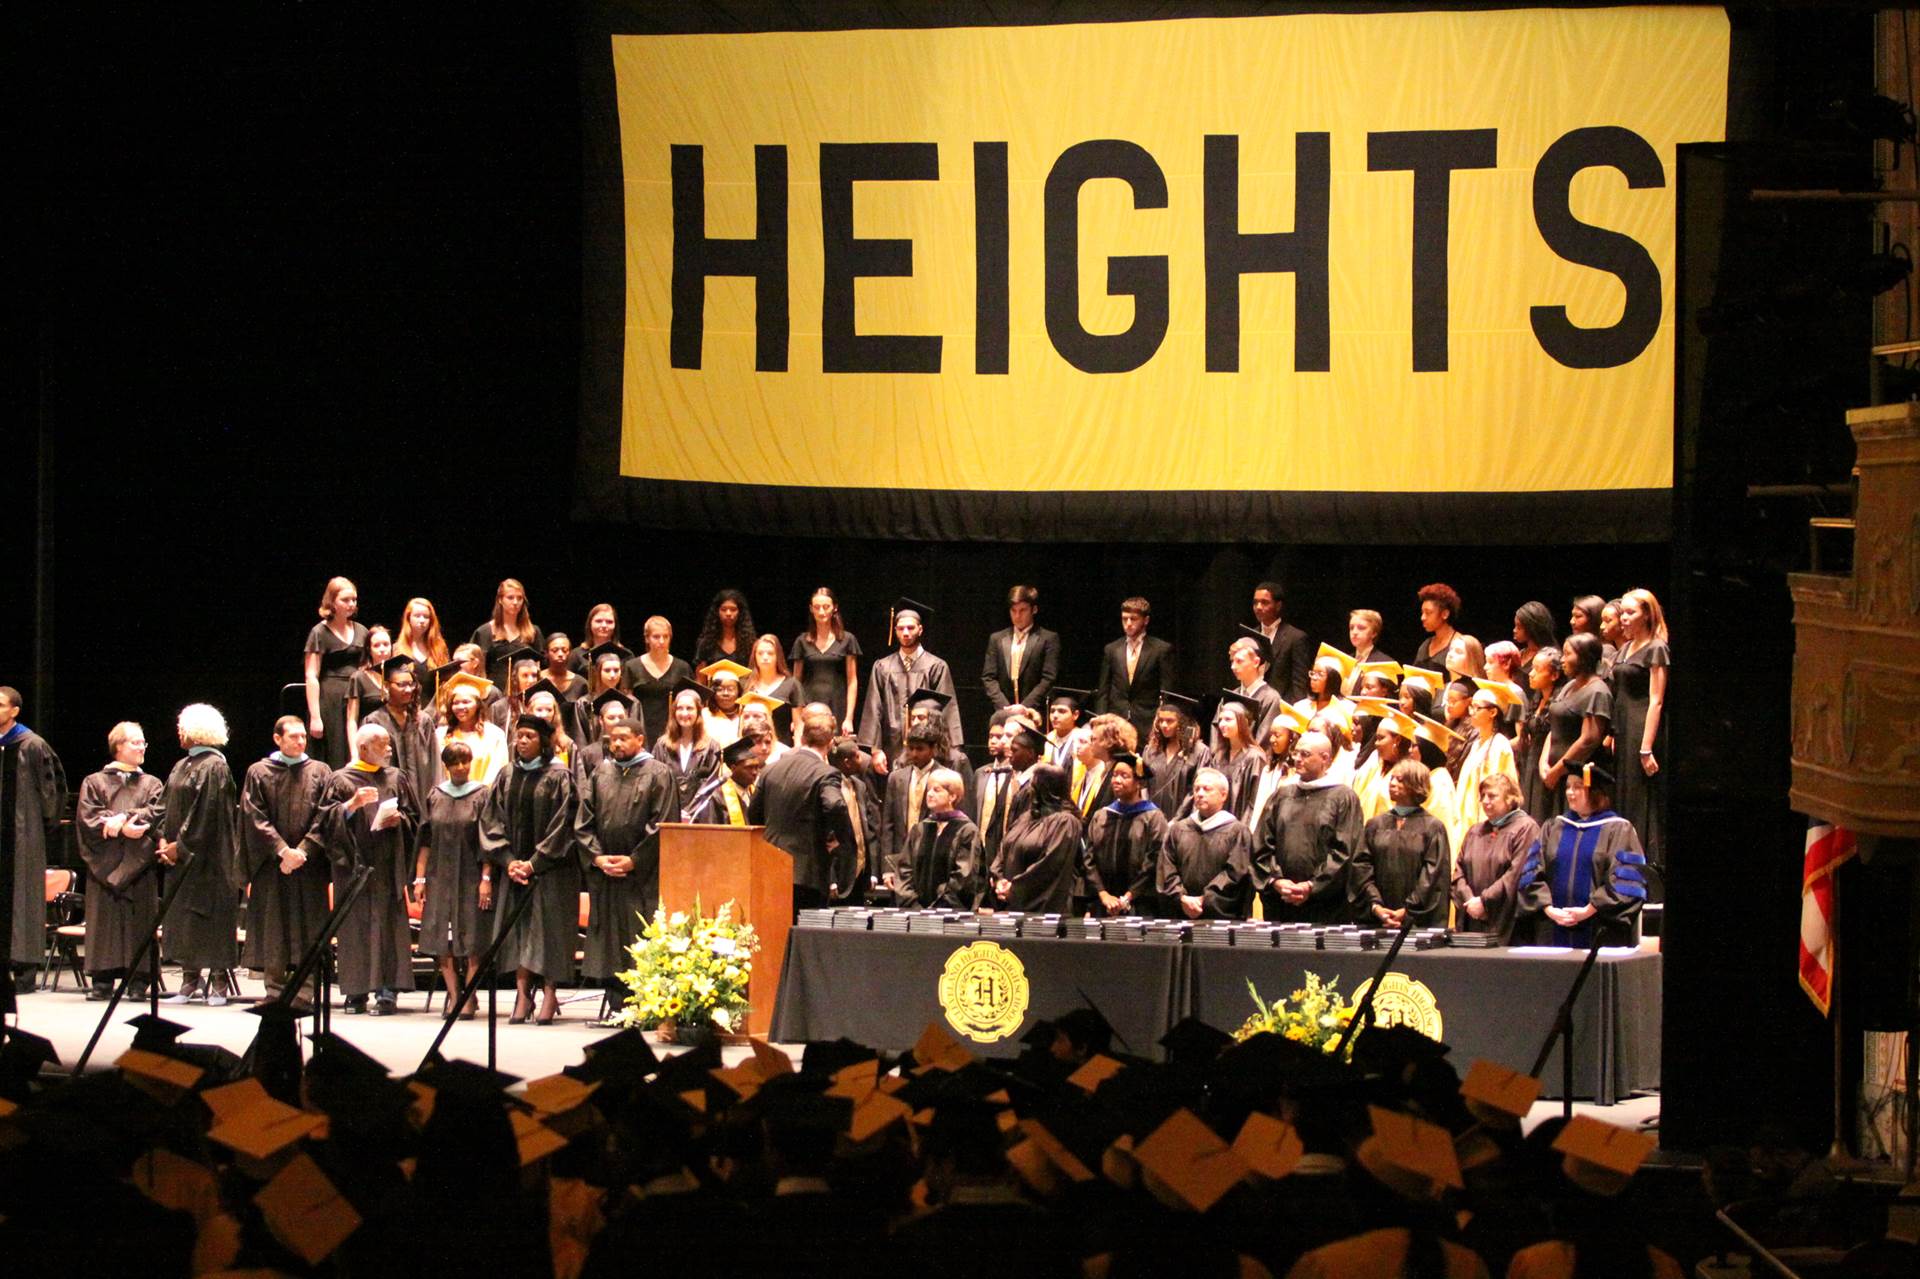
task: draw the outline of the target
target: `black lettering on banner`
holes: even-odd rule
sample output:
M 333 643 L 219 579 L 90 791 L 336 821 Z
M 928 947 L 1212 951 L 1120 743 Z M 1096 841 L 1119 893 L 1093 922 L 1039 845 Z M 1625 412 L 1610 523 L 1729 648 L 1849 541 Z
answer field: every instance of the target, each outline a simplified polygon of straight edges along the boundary
M 1164 255 L 1129 255 L 1108 257 L 1107 293 L 1134 297 L 1134 322 L 1120 334 L 1096 335 L 1084 329 L 1079 312 L 1079 191 L 1090 180 L 1115 177 L 1131 187 L 1135 209 L 1162 209 L 1169 205 L 1165 176 L 1149 152 L 1131 141 L 1106 139 L 1080 142 L 1063 151 L 1047 177 L 1044 192 L 1045 320 L 1050 339 L 1062 358 L 1087 373 L 1124 373 L 1140 367 L 1154 355 L 1164 339 L 1169 321 L 1169 263 Z
M 941 366 L 942 337 L 864 334 L 856 333 L 855 284 L 857 277 L 912 277 L 913 243 L 908 239 L 859 239 L 853 234 L 853 184 L 858 181 L 937 181 L 940 167 L 936 143 L 821 143 L 820 147 L 820 182 L 823 231 L 822 355 L 823 372 L 939 373 Z
M 1423 130 L 1368 133 L 1368 168 L 1373 171 L 1412 171 L 1414 175 L 1412 238 L 1412 367 L 1414 372 L 1443 372 L 1448 370 L 1450 181 L 1454 169 L 1494 168 L 1497 154 L 1497 129 Z
M 1570 188 L 1576 174 L 1589 167 L 1612 167 L 1625 175 L 1630 189 L 1663 188 L 1664 169 L 1654 148 L 1637 133 L 1615 125 L 1574 129 L 1552 143 L 1536 166 L 1533 188 L 1534 217 L 1543 241 L 1562 259 L 1617 276 L 1625 287 L 1626 299 L 1620 319 L 1610 326 L 1589 328 L 1573 325 L 1564 306 L 1534 306 L 1529 310 L 1533 332 L 1545 353 L 1567 367 L 1591 369 L 1623 366 L 1639 356 L 1657 333 L 1663 305 L 1661 275 L 1648 250 L 1626 234 L 1580 222 L 1570 210 Z
M 704 148 L 696 144 L 671 146 L 673 226 L 672 315 L 670 330 L 670 367 L 699 370 L 703 355 L 705 282 L 709 276 L 752 276 L 755 281 L 756 371 L 783 372 L 788 368 L 789 331 L 787 157 L 784 145 L 755 146 L 756 230 L 752 239 L 713 238 L 705 233 Z
M 973 146 L 975 180 L 976 270 L 975 374 L 1007 374 L 1009 370 L 1009 264 L 1010 258 L 1008 148 L 1007 142 L 975 142 Z
M 1208 372 L 1237 372 L 1240 367 L 1241 297 L 1240 276 L 1250 273 L 1293 273 L 1295 332 L 1294 371 L 1323 373 L 1330 368 L 1329 269 L 1330 180 L 1330 135 L 1324 132 L 1295 135 L 1295 209 L 1291 232 L 1241 232 L 1239 222 L 1239 136 L 1207 135 L 1204 142 L 1203 199 L 1206 327 L 1204 364 Z

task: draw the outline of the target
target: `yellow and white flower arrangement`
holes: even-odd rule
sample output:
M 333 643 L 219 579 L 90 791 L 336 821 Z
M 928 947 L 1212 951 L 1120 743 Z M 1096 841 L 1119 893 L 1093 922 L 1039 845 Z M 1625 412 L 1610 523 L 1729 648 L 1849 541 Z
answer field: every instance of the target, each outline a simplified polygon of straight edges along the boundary
M 1286 1000 L 1267 1004 L 1249 979 L 1248 988 L 1257 1010 L 1234 1034 L 1234 1039 L 1243 1041 L 1259 1033 L 1270 1032 L 1331 1054 L 1336 1040 L 1357 1013 L 1357 1002 L 1343 1001 L 1337 989 L 1338 978 L 1324 983 L 1316 973 L 1305 974 L 1305 987 L 1292 991 Z
M 697 900 L 693 912 L 658 910 L 627 949 L 632 967 L 616 975 L 630 993 L 615 1018 L 620 1025 L 652 1030 L 667 1022 L 679 1027 L 712 1026 L 725 1033 L 744 1028 L 749 1010 L 747 993 L 755 956 L 761 943 L 751 925 L 732 921 L 733 902 L 724 903 L 712 918 L 702 914 Z

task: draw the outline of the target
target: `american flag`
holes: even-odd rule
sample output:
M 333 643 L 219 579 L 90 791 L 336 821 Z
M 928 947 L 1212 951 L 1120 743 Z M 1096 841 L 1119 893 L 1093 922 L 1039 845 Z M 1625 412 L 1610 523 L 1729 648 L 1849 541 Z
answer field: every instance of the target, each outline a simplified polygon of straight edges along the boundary
M 1832 927 L 1835 893 L 1835 872 L 1857 852 L 1853 833 L 1816 819 L 1810 819 L 1806 839 L 1803 879 L 1799 956 L 1799 979 L 1802 987 L 1824 1016 L 1829 1012 L 1835 949 Z

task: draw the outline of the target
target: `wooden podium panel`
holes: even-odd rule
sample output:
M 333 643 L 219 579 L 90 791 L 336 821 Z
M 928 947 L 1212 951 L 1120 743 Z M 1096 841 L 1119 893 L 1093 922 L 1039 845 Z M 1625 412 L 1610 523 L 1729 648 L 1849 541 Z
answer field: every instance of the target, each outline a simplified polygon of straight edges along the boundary
M 761 943 L 749 983 L 750 1014 L 746 1034 L 763 1035 L 769 1033 L 793 916 L 793 861 L 787 853 L 763 839 L 763 827 L 670 823 L 660 827 L 660 905 L 669 912 L 700 910 L 711 917 L 724 902 L 734 902 L 734 917 L 753 925 Z

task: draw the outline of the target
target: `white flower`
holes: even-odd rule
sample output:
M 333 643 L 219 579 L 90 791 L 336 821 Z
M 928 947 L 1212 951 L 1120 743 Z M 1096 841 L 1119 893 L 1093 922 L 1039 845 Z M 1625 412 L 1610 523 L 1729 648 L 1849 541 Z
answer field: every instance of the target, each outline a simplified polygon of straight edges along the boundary
M 712 953 L 722 956 L 731 956 L 736 952 L 737 946 L 733 938 L 722 938 L 714 940 L 711 944 Z
M 668 948 L 671 953 L 678 954 L 686 952 L 690 948 L 690 943 L 687 938 L 681 937 L 672 940 L 669 944 Z
M 731 1032 L 733 1028 L 732 1017 L 731 1013 L 725 1008 L 717 1007 L 712 1010 L 711 1015 L 712 1022 L 724 1031 Z

